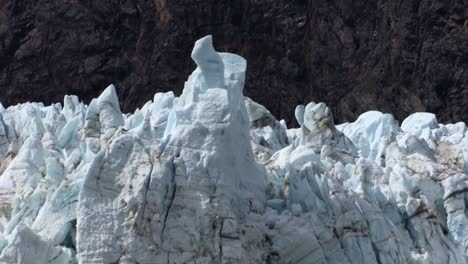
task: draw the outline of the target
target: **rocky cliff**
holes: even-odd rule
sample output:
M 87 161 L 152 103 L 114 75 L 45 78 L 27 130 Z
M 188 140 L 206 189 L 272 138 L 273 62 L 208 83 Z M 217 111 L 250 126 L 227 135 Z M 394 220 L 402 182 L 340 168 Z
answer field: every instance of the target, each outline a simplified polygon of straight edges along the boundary
M 277 117 L 293 121 L 293 112 L 289 106 L 314 100 L 324 101 L 334 109 L 336 119 L 340 121 L 352 120 L 365 110 L 376 109 L 392 113 L 401 120 L 410 112 L 427 111 L 436 113 L 441 121 L 468 119 L 468 65 L 468 33 L 467 6 L 464 0 L 337 1 L 321 0 L 245 0 L 227 1 L 207 0 L 203 1 L 187 0 L 176 1 L 158 0 L 87 1 L 83 0 L 27 1 L 0 0 L 0 101 L 7 105 L 32 100 L 47 102 L 60 102 L 65 94 L 76 94 L 87 103 L 111 83 L 117 84 L 122 109 L 128 113 L 149 100 L 155 92 L 174 90 L 178 94 L 182 91 L 184 80 L 194 67 L 187 53 L 195 40 L 207 34 L 215 36 L 217 50 L 238 53 L 249 61 L 245 94 L 263 104 Z

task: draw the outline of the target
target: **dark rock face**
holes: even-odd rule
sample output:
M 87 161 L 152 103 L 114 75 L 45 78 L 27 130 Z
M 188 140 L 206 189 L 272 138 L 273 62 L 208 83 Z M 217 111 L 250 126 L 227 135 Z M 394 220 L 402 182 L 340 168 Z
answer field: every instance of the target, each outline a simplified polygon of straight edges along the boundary
M 129 111 L 151 99 L 155 92 L 173 90 L 180 93 L 186 77 L 195 67 L 189 56 L 194 41 L 205 34 L 213 34 L 216 50 L 238 53 L 245 57 L 249 62 L 245 94 L 269 108 L 278 117 L 292 122 L 294 105 L 311 101 L 323 101 L 331 106 L 338 121 L 352 120 L 364 111 L 374 109 L 392 113 L 400 120 L 410 112 L 419 111 L 435 112 L 441 121 L 468 121 L 468 8 L 464 0 L 339 1 L 335 0 L 243 0 L 229 1 L 207 0 L 202 1 L 188 0 L 173 1 L 161 0 L 80 1 L 76 0 L 0 0 L 0 101 L 6 105 L 27 101 L 60 102 L 65 94 L 76 94 L 86 101 L 98 95 L 108 84 L 113 83 L 117 86 L 123 109 Z

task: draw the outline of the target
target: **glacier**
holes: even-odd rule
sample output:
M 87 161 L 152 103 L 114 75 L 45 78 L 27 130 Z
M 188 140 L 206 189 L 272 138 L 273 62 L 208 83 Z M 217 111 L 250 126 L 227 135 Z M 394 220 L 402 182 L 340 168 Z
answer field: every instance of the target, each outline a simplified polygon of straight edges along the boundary
M 63 104 L 24 103 L 5 108 L 0 103 L 0 263 L 172 263 L 427 263 L 466 263 L 468 259 L 468 130 L 464 123 L 440 124 L 432 113 L 414 113 L 400 124 L 392 115 L 374 111 L 363 113 L 354 123 L 334 124 L 332 111 L 323 102 L 297 106 L 295 112 L 299 128 L 288 128 L 284 120 L 277 120 L 266 108 L 243 95 L 247 61 L 238 55 L 214 51 L 211 35 L 195 42 L 191 56 L 197 66 L 186 82 L 181 96 L 177 97 L 171 92 L 155 94 L 154 98 L 132 114 L 123 114 L 120 109 L 115 87 L 111 85 L 87 105 L 74 96 L 65 96 Z

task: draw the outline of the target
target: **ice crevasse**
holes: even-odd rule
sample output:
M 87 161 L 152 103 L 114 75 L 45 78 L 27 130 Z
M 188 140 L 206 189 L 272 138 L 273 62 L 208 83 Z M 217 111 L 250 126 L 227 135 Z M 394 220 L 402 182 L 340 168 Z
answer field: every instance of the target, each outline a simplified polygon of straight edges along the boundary
M 331 110 L 322 102 L 296 106 L 296 118 L 300 128 L 288 128 L 283 120 L 279 121 L 264 107 L 242 95 L 247 63 L 241 56 L 214 51 L 211 35 L 196 41 L 191 55 L 197 66 L 186 82 L 181 97 L 176 97 L 172 92 L 156 94 L 153 99 L 131 114 L 122 114 L 115 89 L 112 84 L 86 106 L 75 96 L 65 96 L 63 104 L 24 103 L 0 109 L 0 263 L 176 263 L 466 263 L 468 259 L 468 131 L 464 123 L 441 125 L 431 113 L 413 113 L 399 125 L 392 115 L 374 111 L 364 113 L 355 122 L 335 125 Z

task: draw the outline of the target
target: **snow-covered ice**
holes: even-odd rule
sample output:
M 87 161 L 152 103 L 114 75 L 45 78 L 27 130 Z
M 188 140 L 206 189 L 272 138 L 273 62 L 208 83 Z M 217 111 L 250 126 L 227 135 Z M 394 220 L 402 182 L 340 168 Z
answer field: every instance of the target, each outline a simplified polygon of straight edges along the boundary
M 197 66 L 186 82 L 181 97 L 176 97 L 172 92 L 160 93 L 132 114 L 121 113 L 115 86 L 111 85 L 86 106 L 75 96 L 65 96 L 63 104 L 27 103 L 0 109 L 0 263 L 265 263 L 465 263 L 468 259 L 468 130 L 463 122 L 452 124 L 439 124 L 436 117 L 429 113 L 413 113 L 399 125 L 392 115 L 374 111 L 363 113 L 355 122 L 336 125 L 330 108 L 321 103 L 293 106 L 299 128 L 287 128 L 284 120 L 277 120 L 265 107 L 242 95 L 248 63 L 241 56 L 214 51 L 211 35 L 197 41 L 191 55 Z

